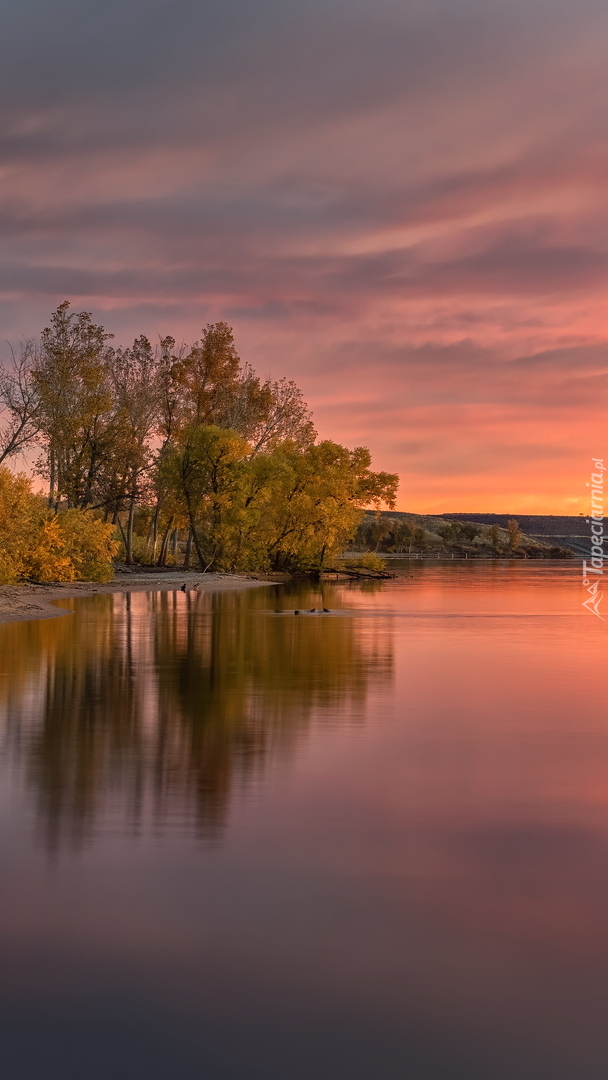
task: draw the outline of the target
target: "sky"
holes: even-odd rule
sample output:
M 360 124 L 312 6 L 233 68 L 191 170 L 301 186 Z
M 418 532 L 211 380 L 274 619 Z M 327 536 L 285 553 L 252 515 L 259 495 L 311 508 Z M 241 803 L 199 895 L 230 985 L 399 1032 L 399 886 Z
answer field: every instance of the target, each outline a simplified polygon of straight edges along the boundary
M 123 344 L 141 333 L 194 340 L 208 321 L 230 321 L 241 356 L 263 375 L 294 378 L 306 395 L 321 436 L 371 448 L 375 467 L 401 473 L 398 507 L 418 512 L 586 513 L 591 458 L 607 457 L 608 117 L 608 6 L 604 0 L 248 0 L 104 0 L 103 5 L 74 0 L 0 0 L 0 338 L 10 342 L 37 335 L 62 299 L 91 312 Z

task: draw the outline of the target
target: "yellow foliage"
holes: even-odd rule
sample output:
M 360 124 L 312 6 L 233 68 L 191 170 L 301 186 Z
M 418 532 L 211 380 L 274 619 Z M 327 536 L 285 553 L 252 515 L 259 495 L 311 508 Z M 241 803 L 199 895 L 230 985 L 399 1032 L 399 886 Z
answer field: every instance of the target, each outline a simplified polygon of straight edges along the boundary
M 71 509 L 59 513 L 56 519 L 62 539 L 62 549 L 73 565 L 75 578 L 79 580 L 102 582 L 111 580 L 113 576 L 112 559 L 119 547 L 114 537 L 114 527 L 80 510 Z
M 360 447 L 352 451 L 328 440 L 302 448 L 293 442 L 284 442 L 267 453 L 252 456 L 250 446 L 236 432 L 211 426 L 193 425 L 184 432 L 183 444 L 165 455 L 161 474 L 166 489 L 172 491 L 177 507 L 188 512 L 195 547 L 202 565 L 219 569 L 301 569 L 319 571 L 330 557 L 335 557 L 354 534 L 367 506 L 394 505 L 398 476 L 371 470 L 369 450 Z
M 9 583 L 16 580 L 25 573 L 27 554 L 31 547 L 36 524 L 34 501 L 27 478 L 21 475 L 16 476 L 3 466 L 0 470 L 0 583 Z
M 369 552 L 353 558 L 349 558 L 342 560 L 344 566 L 348 568 L 375 571 L 379 572 L 384 570 L 386 566 L 385 560 L 375 553 Z
M 30 481 L 23 475 L 16 476 L 4 467 L 0 467 L 0 583 L 6 584 L 29 578 L 41 581 L 62 581 L 83 580 L 108 581 L 113 575 L 111 560 L 117 546 L 112 539 L 113 527 L 77 510 L 68 510 L 55 514 L 47 508 L 44 499 L 32 493 Z
M 76 576 L 74 564 L 65 551 L 64 540 L 58 519 L 54 518 L 50 520 L 44 520 L 37 533 L 35 546 L 26 558 L 27 570 L 27 576 L 40 581 L 72 581 Z

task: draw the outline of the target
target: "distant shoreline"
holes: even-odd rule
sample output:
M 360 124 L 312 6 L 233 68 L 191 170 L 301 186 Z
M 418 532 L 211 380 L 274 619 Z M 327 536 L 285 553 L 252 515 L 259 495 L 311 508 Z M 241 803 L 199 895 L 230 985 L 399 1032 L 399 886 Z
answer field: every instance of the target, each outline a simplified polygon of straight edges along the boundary
M 161 569 L 156 573 L 150 570 L 121 573 L 108 583 L 76 582 L 40 584 L 26 583 L 0 586 L 0 624 L 33 620 L 55 618 L 66 614 L 65 610 L 54 605 L 53 601 L 93 595 L 151 591 L 178 592 L 185 581 L 189 592 L 197 585 L 199 593 L 238 590 L 270 585 L 286 579 L 284 575 L 246 575 L 218 574 Z M 562 562 L 572 566 L 571 560 L 549 559 L 536 559 L 524 560 L 505 556 L 497 558 L 471 558 L 457 557 L 452 560 L 449 556 L 394 554 L 390 553 L 382 556 L 388 561 L 426 561 L 431 564 L 457 562 L 473 564 L 515 562 L 525 565 L 545 565 L 549 562 Z
M 552 562 L 563 562 L 569 564 L 576 559 L 575 552 L 567 556 L 544 555 L 540 557 L 532 557 L 524 558 L 516 553 L 502 553 L 498 555 L 482 553 L 478 554 L 464 554 L 445 552 L 431 551 L 427 552 L 415 552 L 409 553 L 381 552 L 377 553 L 383 561 L 406 561 L 410 560 L 435 562 L 440 561 L 448 563 L 453 561 L 468 562 L 536 562 L 541 563 Z M 358 551 L 349 551 L 344 554 L 343 558 L 356 558 L 366 553 Z
M 175 592 L 180 589 L 185 580 L 190 591 L 197 584 L 200 591 L 211 592 L 250 588 L 269 584 L 268 581 L 242 575 L 208 574 L 177 571 L 168 573 L 162 569 L 158 574 L 146 572 L 123 573 L 108 583 L 82 582 L 67 582 L 63 584 L 21 584 L 0 586 L 0 623 L 4 623 L 60 617 L 67 612 L 51 603 L 55 600 L 98 594 L 143 591 Z

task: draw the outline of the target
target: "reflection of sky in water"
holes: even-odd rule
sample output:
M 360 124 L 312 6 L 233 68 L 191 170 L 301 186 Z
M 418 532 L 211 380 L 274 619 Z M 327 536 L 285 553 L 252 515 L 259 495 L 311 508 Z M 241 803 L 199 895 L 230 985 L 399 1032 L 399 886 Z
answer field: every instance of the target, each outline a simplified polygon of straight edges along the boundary
M 192 598 L 144 595 L 63 602 L 75 613 L 59 620 L 0 627 L 2 735 L 0 948 L 4 975 L 2 1040 L 11 1078 L 49 1076 L 49 1065 L 63 1076 L 282 1078 L 384 1077 L 561 1080 L 605 1076 L 605 998 L 608 981 L 608 734 L 603 677 L 605 626 L 582 610 L 578 570 L 519 566 L 416 568 L 412 577 L 375 590 L 325 585 L 323 597 L 303 586 Z M 333 612 L 326 618 L 275 617 L 274 609 L 322 606 Z

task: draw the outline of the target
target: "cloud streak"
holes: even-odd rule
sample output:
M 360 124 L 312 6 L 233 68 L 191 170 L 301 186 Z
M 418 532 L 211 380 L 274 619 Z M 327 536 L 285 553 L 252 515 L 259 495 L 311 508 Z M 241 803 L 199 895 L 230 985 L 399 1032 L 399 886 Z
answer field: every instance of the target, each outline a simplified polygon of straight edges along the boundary
M 0 125 L 0 313 L 4 338 L 33 335 L 65 296 L 92 310 L 121 338 L 141 332 L 195 336 L 209 318 L 233 321 L 242 353 L 263 371 L 295 377 L 305 388 L 323 434 L 371 446 L 378 465 L 402 471 L 402 507 L 422 510 L 583 510 L 587 457 L 604 452 L 607 355 L 604 307 L 608 276 L 607 154 L 604 135 L 608 88 L 605 66 L 608 14 L 600 2 L 489 0 L 280 2 L 112 2 L 89 11 L 73 0 L 26 0 L 6 13 L 0 50 L 0 86 L 5 104 Z

